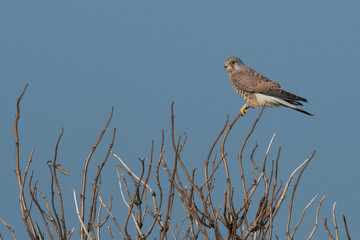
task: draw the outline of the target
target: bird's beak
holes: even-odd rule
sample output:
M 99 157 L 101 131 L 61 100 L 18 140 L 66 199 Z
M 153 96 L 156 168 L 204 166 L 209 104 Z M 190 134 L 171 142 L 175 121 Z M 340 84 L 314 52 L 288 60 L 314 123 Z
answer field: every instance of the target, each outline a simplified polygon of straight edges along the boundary
M 229 63 L 224 63 L 224 68 L 226 69 L 229 65 Z

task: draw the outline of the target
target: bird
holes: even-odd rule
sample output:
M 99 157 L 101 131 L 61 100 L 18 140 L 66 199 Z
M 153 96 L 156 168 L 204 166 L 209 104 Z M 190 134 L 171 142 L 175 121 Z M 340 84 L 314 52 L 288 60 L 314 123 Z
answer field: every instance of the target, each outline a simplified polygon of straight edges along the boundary
M 313 116 L 314 115 L 298 107 L 304 105 L 300 102 L 308 102 L 305 98 L 300 97 L 281 88 L 280 84 L 273 81 L 264 76 L 245 65 L 241 59 L 237 57 L 230 57 L 225 60 L 224 65 L 225 68 L 228 73 L 230 82 L 233 88 L 239 96 L 243 98 L 245 102 L 244 106 L 240 110 L 241 115 L 244 116 L 248 108 L 256 108 L 264 106 L 269 107 L 273 107 L 282 106 L 287 107 L 308 115 Z

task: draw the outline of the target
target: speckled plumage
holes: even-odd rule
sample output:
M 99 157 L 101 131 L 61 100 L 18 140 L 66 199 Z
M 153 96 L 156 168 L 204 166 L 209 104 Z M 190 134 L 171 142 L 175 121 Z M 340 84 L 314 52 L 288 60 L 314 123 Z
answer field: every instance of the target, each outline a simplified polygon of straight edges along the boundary
M 229 76 L 230 83 L 236 92 L 245 100 L 245 104 L 241 110 L 245 114 L 247 108 L 257 108 L 265 105 L 269 107 L 284 106 L 312 116 L 313 115 L 297 107 L 303 104 L 299 101 L 307 102 L 306 99 L 286 91 L 281 88 L 280 84 L 274 82 L 245 65 L 240 58 L 235 57 L 227 58 L 224 63 Z

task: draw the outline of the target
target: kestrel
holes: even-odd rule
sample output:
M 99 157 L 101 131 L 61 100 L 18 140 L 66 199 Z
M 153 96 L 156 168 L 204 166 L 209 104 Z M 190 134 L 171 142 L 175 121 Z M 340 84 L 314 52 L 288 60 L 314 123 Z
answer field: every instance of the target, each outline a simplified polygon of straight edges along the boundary
M 237 93 L 239 95 L 245 100 L 245 104 L 240 111 L 243 117 L 248 108 L 257 108 L 265 105 L 269 107 L 285 106 L 308 115 L 312 116 L 314 115 L 297 107 L 303 104 L 299 101 L 307 102 L 307 100 L 296 95 L 286 91 L 281 88 L 280 84 L 274 82 L 245 65 L 239 57 L 230 57 L 224 61 L 224 66 L 229 75 L 229 79 L 232 86 Z

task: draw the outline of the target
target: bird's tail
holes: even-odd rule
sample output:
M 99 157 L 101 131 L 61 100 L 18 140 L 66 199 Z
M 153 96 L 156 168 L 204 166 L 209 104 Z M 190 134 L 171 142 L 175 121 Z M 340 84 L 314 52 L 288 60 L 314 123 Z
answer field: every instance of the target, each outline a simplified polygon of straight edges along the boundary
M 295 110 L 301 112 L 310 116 L 315 116 L 313 114 L 299 108 L 292 108 Z
M 297 107 L 293 104 L 289 103 L 288 101 L 273 97 L 273 99 L 281 105 L 295 110 L 301 112 L 310 116 L 314 116 L 314 115 L 308 112 Z

